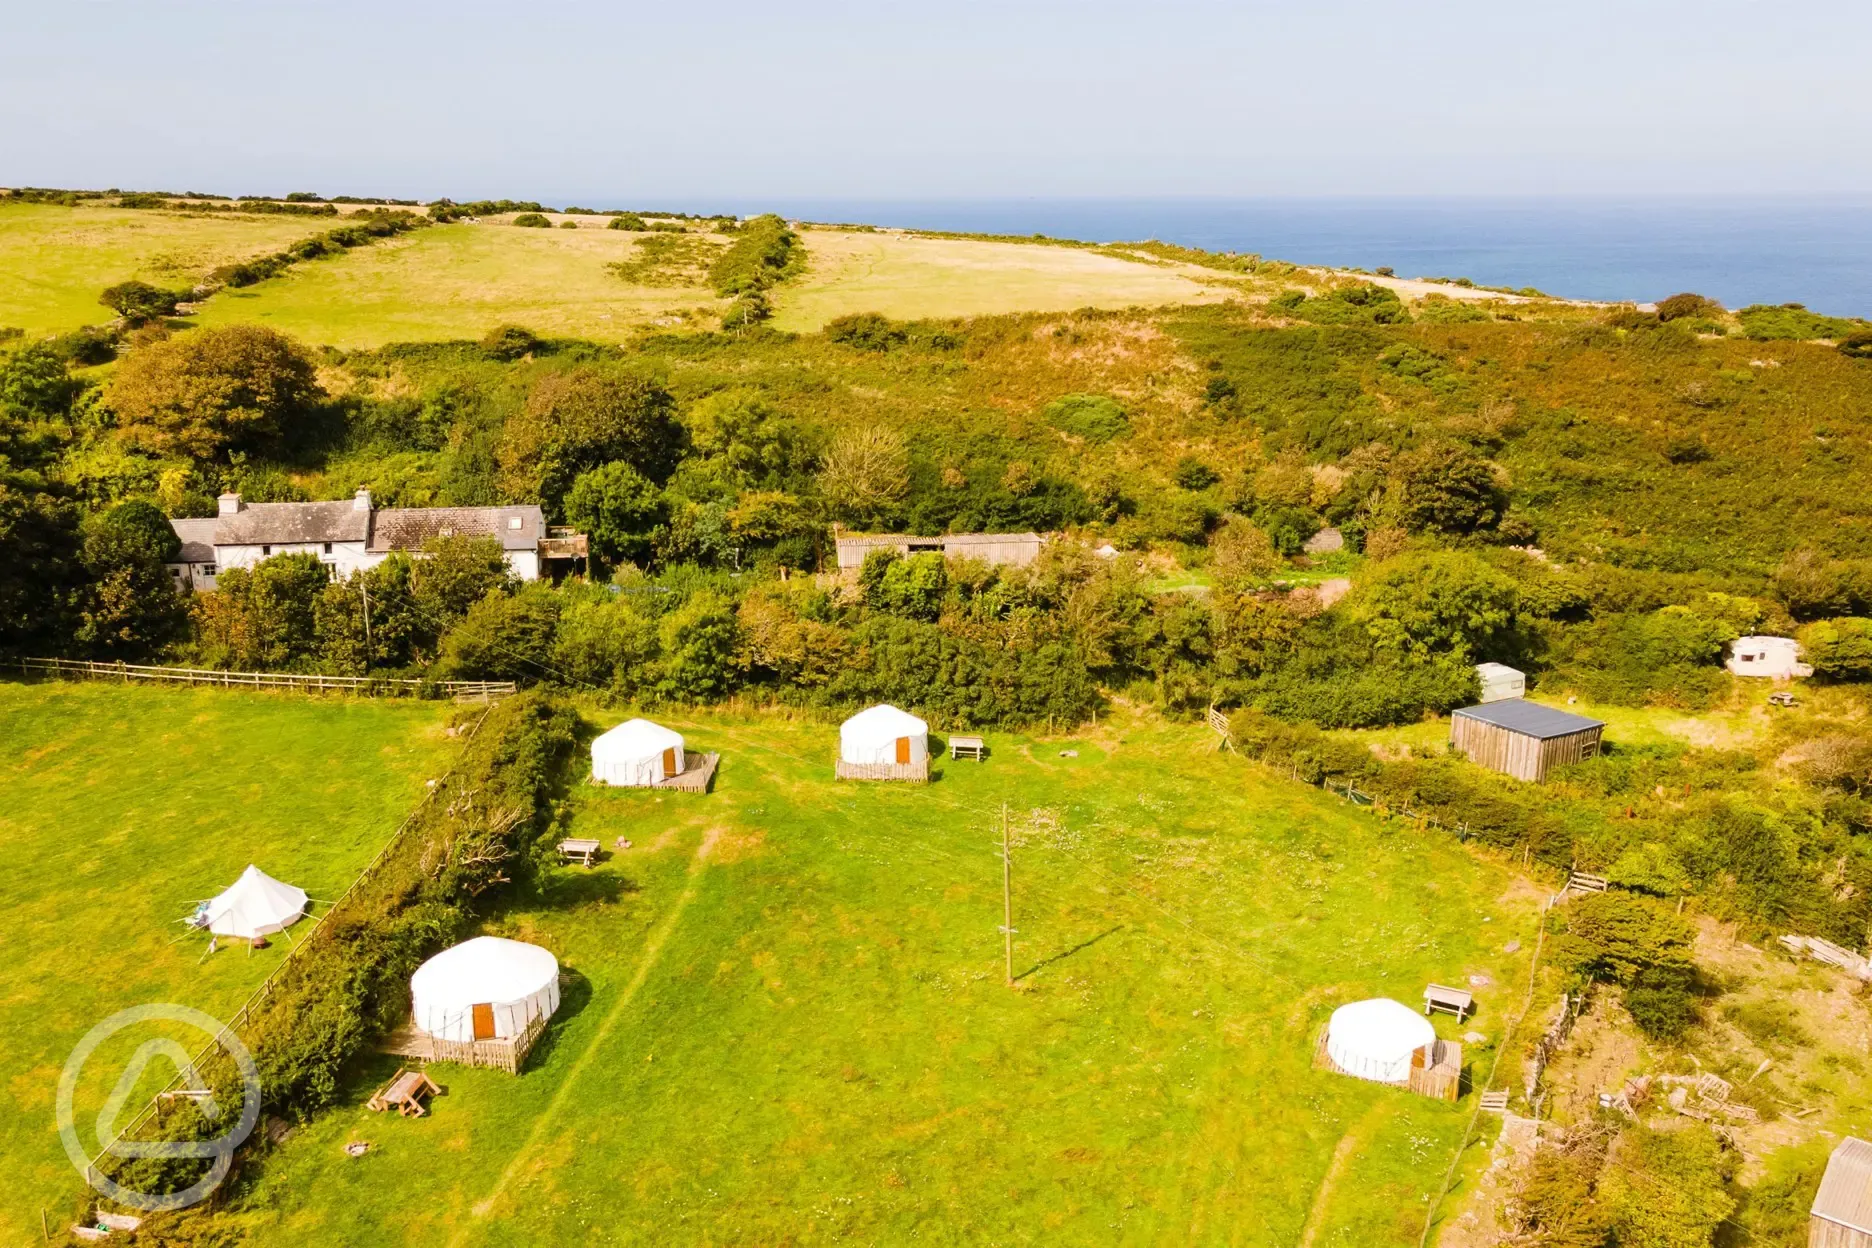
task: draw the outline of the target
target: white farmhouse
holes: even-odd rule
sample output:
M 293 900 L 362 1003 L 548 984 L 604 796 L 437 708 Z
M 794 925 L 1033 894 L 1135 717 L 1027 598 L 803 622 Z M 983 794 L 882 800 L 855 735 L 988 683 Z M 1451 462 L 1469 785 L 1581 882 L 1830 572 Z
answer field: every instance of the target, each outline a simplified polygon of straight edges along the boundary
M 217 517 L 170 521 L 183 546 L 176 561 L 166 565 L 179 588 L 214 589 L 217 576 L 228 568 L 251 566 L 281 554 L 306 553 L 316 556 L 334 579 L 344 579 L 354 571 L 378 566 L 395 551 L 416 555 L 431 538 L 451 536 L 493 537 L 500 541 L 508 567 L 522 580 L 537 580 L 553 560 L 583 559 L 587 545 L 585 535 L 548 531 L 538 505 L 396 509 L 375 509 L 369 491 L 361 488 L 352 500 L 331 502 L 247 503 L 235 492 L 219 497 Z
M 1812 676 L 1813 670 L 1810 665 L 1800 662 L 1800 650 L 1796 639 L 1785 637 L 1752 635 L 1738 638 L 1731 644 L 1730 653 L 1725 665 L 1731 673 L 1738 676 L 1783 679 Z

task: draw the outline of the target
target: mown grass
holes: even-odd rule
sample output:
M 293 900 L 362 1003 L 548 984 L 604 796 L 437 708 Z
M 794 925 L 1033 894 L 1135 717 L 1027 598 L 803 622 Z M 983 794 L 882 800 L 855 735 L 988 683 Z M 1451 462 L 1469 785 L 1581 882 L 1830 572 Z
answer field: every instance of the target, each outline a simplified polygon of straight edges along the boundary
M 1476 1028 L 1496 1033 L 1514 1007 L 1528 955 L 1499 952 L 1513 938 L 1529 948 L 1533 915 L 1506 873 L 1433 838 L 1395 831 L 1233 757 L 1206 752 L 1203 732 L 1126 718 L 1067 742 L 995 736 L 988 763 L 944 763 L 930 788 L 839 785 L 829 777 L 833 728 L 770 717 L 677 721 L 695 747 L 724 752 L 717 790 L 707 797 L 578 789 L 572 832 L 632 844 L 593 870 L 558 870 L 543 893 L 494 914 L 488 929 L 550 946 L 567 970 L 566 1004 L 523 1076 L 438 1067 L 447 1091 L 424 1121 L 370 1115 L 360 1103 L 393 1060 L 360 1071 L 349 1103 L 298 1132 L 235 1203 L 233 1215 L 268 1245 L 392 1242 L 436 1245 L 691 1242 L 1298 1242 L 1316 1205 L 1315 1244 L 1413 1243 L 1469 1111 L 1310 1069 L 1313 1036 L 1334 1004 L 1379 993 L 1414 1002 L 1425 981 L 1489 975 Z M 1017 992 L 1002 984 L 998 832 L 1001 802 L 1014 809 Z M 341 1149 L 355 1139 L 374 1145 L 360 1160 Z M 1472 1045 L 1468 1060 L 1480 1069 L 1493 1050 Z
M 0 1100 L 0 1154 L 9 1162 L 0 1193 L 0 1242 L 37 1242 L 41 1207 L 59 1215 L 83 1186 L 60 1146 L 54 1120 L 54 1091 L 68 1052 L 91 1027 L 122 1008 L 153 1002 L 179 1002 L 225 1018 L 286 954 L 286 940 L 251 955 L 238 947 L 202 960 L 206 937 L 185 936 L 178 919 L 229 884 L 250 862 L 327 900 L 342 891 L 417 801 L 424 777 L 441 774 L 452 751 L 435 704 L 346 701 L 91 685 L 0 685 L 0 845 L 8 867 L 0 886 L 0 1032 L 7 1044 L 5 1095 Z M 78 1101 L 82 1140 L 129 1054 L 107 1046 L 88 1064 Z M 174 1070 L 157 1061 L 125 1121 Z M 183 1032 L 179 1037 L 192 1052 L 205 1038 Z M 152 1033 L 124 1033 L 132 1046 Z
M 96 302 L 103 288 L 132 278 L 171 288 L 191 287 L 215 267 L 276 251 L 299 239 L 333 227 L 327 219 L 231 215 L 187 215 L 167 212 L 0 203 L 0 327 L 17 327 L 33 333 L 62 332 L 113 319 L 114 314 Z
M 818 229 L 802 233 L 810 267 L 801 278 L 775 290 L 776 326 L 807 333 L 842 315 L 871 311 L 896 319 L 948 318 L 1021 312 L 1205 303 L 1228 297 L 1238 289 L 1211 272 L 1190 266 L 1158 266 L 1075 248 L 879 232 L 861 232 Z

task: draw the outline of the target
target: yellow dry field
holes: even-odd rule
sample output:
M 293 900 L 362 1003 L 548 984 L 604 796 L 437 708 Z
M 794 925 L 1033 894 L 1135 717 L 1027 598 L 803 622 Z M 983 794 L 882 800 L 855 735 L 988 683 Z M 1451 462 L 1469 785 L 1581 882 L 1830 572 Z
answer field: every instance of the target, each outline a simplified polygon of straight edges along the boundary
M 103 288 L 132 278 L 174 289 L 192 287 L 217 266 L 275 252 L 300 239 L 334 227 L 330 219 L 223 214 L 188 215 L 156 211 L 29 204 L 0 204 L 0 327 L 17 327 L 33 333 L 64 332 L 115 318 L 96 301 Z
M 651 326 L 712 325 L 724 303 L 703 287 L 633 286 L 614 276 L 607 265 L 632 257 L 639 234 L 582 223 L 578 230 L 517 228 L 500 222 L 438 226 L 350 251 L 343 256 L 301 264 L 282 275 L 248 288 L 221 292 L 209 300 L 198 319 L 204 326 L 246 321 L 265 324 L 312 343 L 348 348 L 371 347 L 393 342 L 475 339 L 502 324 L 518 324 L 543 334 L 615 342 Z
M 806 275 L 775 290 L 775 326 L 796 331 L 814 331 L 836 316 L 872 311 L 896 319 L 947 318 L 1029 311 L 1065 311 L 1086 307 L 1111 308 L 1214 302 L 1238 292 L 1236 286 L 1220 275 L 1197 267 L 1130 261 L 1084 249 L 1041 244 L 927 237 L 910 234 L 813 229 L 802 233 L 810 264 Z

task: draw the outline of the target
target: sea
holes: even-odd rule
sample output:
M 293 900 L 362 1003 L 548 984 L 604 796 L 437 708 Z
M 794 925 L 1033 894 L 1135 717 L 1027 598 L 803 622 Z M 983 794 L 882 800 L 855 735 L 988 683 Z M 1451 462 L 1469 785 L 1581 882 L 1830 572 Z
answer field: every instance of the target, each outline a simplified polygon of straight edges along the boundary
M 1688 290 L 1735 308 L 1754 303 L 1800 303 L 1825 314 L 1872 317 L 1872 198 L 1333 198 L 1281 198 L 993 199 L 916 200 L 798 199 L 732 205 L 741 212 L 778 211 L 794 218 L 961 232 L 1048 236 L 1100 242 L 1158 240 L 1209 250 L 1253 253 L 1291 262 L 1373 270 L 1388 266 L 1400 277 L 1466 277 L 1480 285 L 1538 289 L 1552 295 L 1583 299 L 1646 302 Z

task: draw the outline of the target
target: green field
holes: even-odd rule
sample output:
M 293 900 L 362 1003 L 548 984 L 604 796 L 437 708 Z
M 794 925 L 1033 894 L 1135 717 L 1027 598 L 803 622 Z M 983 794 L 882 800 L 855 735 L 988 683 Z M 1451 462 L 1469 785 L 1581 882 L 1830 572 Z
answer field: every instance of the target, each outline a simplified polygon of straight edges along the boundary
M 97 300 L 104 287 L 135 278 L 174 289 L 192 286 L 217 266 L 276 251 L 299 239 L 334 227 L 329 219 L 239 215 L 196 215 L 111 208 L 0 203 L 0 327 L 17 327 L 33 333 L 63 332 L 114 318 Z
M 523 1076 L 439 1066 L 446 1093 L 422 1121 L 368 1113 L 360 1105 L 395 1059 L 362 1069 L 345 1104 L 300 1130 L 267 1163 L 230 1215 L 266 1245 L 797 1242 L 1166 1242 L 1412 1244 L 1469 1116 L 1469 1103 L 1455 1107 L 1310 1069 L 1313 1036 L 1334 1004 L 1379 993 L 1414 1002 L 1425 981 L 1489 975 L 1473 1027 L 1496 1035 L 1518 999 L 1527 955 L 1500 952 L 1510 939 L 1530 946 L 1535 910 L 1507 873 L 1205 748 L 1202 731 L 1125 719 L 1068 742 L 993 736 L 988 763 L 945 763 L 931 787 L 837 785 L 829 776 L 834 729 L 793 720 L 713 717 L 669 721 L 725 760 L 711 796 L 575 789 L 571 833 L 634 842 L 594 870 L 558 869 L 543 893 L 490 915 L 488 930 L 552 947 L 566 971 L 564 1006 Z M 1015 810 L 1016 992 L 1003 985 L 998 843 L 1001 802 Z M 1493 1049 L 1473 1045 L 1468 1065 L 1484 1071 Z M 361 1159 L 341 1145 L 370 1141 Z
M 461 223 L 427 229 L 323 261 L 298 266 L 278 277 L 251 287 L 217 293 L 197 319 L 204 325 L 257 321 L 321 346 L 362 347 L 394 342 L 478 338 L 500 324 L 521 324 L 541 333 L 615 342 L 649 326 L 681 326 L 691 311 L 712 327 L 722 302 L 705 286 L 631 286 L 606 267 L 632 256 L 636 234 L 589 225 L 578 230 L 515 228 L 507 225 Z
M 65 1210 L 83 1187 L 59 1145 L 52 1104 L 65 1056 L 88 1029 L 122 1007 L 170 1001 L 229 1015 L 286 953 L 286 941 L 251 955 L 238 947 L 202 960 L 206 938 L 186 935 L 177 920 L 232 882 L 250 862 L 327 900 L 337 895 L 381 846 L 422 792 L 422 780 L 445 769 L 453 748 L 441 732 L 442 711 L 433 704 L 345 701 L 110 686 L 0 683 L 0 841 L 8 867 L 0 892 L 0 1034 L 7 1038 L 7 1073 L 0 1105 L 0 1154 L 10 1163 L 0 1193 L 0 1243 L 38 1242 L 40 1209 Z M 88 1064 L 79 1099 L 81 1127 L 91 1120 L 119 1070 L 106 1047 Z M 156 1062 L 157 1084 L 173 1072 Z

